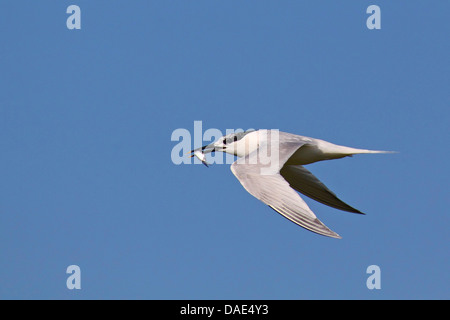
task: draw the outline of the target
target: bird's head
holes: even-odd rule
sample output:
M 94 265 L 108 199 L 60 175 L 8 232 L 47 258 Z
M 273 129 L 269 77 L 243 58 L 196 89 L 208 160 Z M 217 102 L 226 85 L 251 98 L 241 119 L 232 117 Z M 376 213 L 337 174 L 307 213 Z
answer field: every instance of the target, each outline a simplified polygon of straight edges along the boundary
M 254 130 L 247 130 L 249 131 L 241 132 L 231 133 L 220 138 L 214 142 L 208 145 L 192 150 L 191 153 L 194 153 L 200 151 L 204 154 L 218 151 L 219 152 L 224 152 L 235 155 L 241 157 L 246 155 L 251 152 L 253 148 L 249 147 L 250 142 L 247 135 L 256 131 Z

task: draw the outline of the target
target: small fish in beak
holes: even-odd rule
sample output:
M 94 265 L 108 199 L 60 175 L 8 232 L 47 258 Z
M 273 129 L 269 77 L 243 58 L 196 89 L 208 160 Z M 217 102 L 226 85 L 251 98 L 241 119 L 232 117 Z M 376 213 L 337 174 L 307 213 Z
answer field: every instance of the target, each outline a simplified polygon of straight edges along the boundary
M 206 156 L 201 149 L 196 149 L 198 150 L 192 150 L 191 153 L 193 152 L 193 154 L 189 157 L 194 157 L 194 156 L 198 158 L 206 167 L 209 167 L 209 165 L 206 160 Z
M 208 153 L 215 152 L 215 146 L 213 142 L 212 144 L 201 147 L 188 152 L 193 154 L 189 157 L 193 157 L 196 156 L 205 166 L 209 167 L 209 165 L 206 160 L 206 154 Z

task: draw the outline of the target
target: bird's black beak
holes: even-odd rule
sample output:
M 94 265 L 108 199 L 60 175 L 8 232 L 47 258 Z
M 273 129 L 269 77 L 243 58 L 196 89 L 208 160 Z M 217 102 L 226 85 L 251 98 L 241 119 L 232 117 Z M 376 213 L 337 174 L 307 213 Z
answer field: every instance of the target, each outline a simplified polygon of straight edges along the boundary
M 194 156 L 194 152 L 199 151 L 200 151 L 205 154 L 207 153 L 211 153 L 216 151 L 213 143 L 209 145 L 203 146 L 199 148 L 191 150 L 191 151 L 186 154 L 191 154 L 190 157 L 192 157 Z

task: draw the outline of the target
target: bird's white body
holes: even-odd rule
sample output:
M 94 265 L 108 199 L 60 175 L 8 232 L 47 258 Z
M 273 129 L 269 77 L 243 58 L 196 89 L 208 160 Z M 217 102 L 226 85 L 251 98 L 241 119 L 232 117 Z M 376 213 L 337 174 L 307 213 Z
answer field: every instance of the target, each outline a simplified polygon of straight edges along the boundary
M 359 149 L 338 145 L 319 139 L 295 135 L 291 135 L 297 137 L 301 137 L 308 145 L 298 149 L 291 157 L 287 163 L 290 164 L 304 165 L 325 160 L 337 159 L 356 154 L 379 153 L 386 153 L 386 151 L 378 151 L 363 149 Z M 224 145 L 220 138 L 215 144 L 215 148 L 222 148 L 226 146 L 226 149 L 219 150 L 240 157 L 244 157 L 259 149 L 263 145 L 269 143 L 272 145 L 275 143 L 281 144 L 279 136 L 274 130 L 257 130 L 249 133 L 239 140 L 230 145 Z M 286 133 L 281 134 L 286 135 Z

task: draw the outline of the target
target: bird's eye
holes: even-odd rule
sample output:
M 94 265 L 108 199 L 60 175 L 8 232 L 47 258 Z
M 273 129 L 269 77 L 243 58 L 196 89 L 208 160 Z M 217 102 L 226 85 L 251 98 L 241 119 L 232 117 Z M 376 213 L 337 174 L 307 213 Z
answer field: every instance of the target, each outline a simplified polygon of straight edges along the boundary
M 233 142 L 234 141 L 235 143 L 238 139 L 237 136 L 234 136 Z
M 226 140 L 225 138 L 223 141 L 224 146 L 225 145 L 227 141 Z

